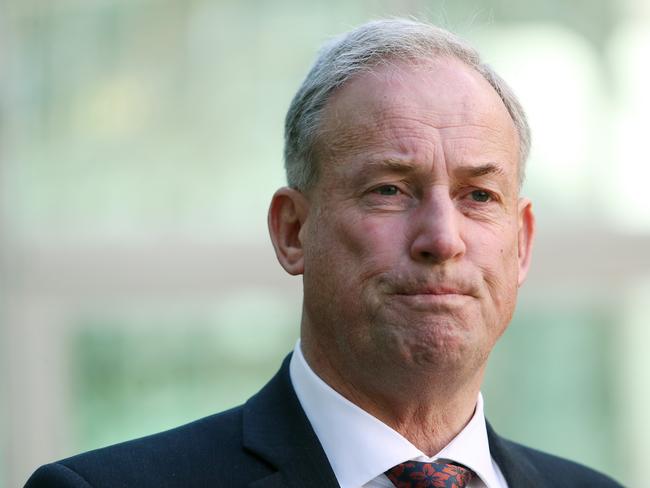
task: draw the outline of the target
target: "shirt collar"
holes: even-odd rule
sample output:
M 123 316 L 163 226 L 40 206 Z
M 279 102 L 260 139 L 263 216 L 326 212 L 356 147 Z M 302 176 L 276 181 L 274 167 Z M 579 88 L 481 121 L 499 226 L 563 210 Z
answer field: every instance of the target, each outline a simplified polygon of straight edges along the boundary
M 290 377 L 297 396 L 327 456 L 336 477 L 342 488 L 359 488 L 392 467 L 407 460 L 428 461 L 441 458 L 455 461 L 470 468 L 478 475 L 488 488 L 499 486 L 495 463 L 491 460 L 483 410 L 483 400 L 480 392 L 473 417 L 461 432 L 435 456 L 429 458 L 400 434 L 335 391 L 313 372 L 303 356 L 298 340 L 290 364 Z

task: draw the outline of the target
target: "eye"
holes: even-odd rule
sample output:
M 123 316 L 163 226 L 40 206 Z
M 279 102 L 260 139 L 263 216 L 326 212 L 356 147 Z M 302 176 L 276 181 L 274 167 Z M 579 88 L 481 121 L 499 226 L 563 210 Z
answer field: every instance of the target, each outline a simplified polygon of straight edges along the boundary
M 400 191 L 397 186 L 393 185 L 383 185 L 374 189 L 373 192 L 383 196 L 393 196 L 397 195 Z
M 484 203 L 489 201 L 493 198 L 489 192 L 482 190 L 475 190 L 470 193 L 470 196 L 473 201 L 478 202 Z

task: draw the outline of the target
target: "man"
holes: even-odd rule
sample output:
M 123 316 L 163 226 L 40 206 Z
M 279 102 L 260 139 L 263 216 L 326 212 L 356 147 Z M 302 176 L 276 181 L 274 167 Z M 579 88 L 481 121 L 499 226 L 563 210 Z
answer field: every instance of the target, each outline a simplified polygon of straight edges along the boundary
M 529 144 L 528 127 L 521 107 L 504 82 L 480 60 L 476 52 L 446 31 L 410 20 L 371 22 L 333 41 L 323 50 L 294 99 L 287 115 L 285 157 L 289 186 L 276 191 L 269 210 L 269 229 L 279 262 L 289 274 L 303 275 L 304 295 L 300 342 L 271 382 L 243 406 L 164 433 L 87 453 L 40 468 L 27 483 L 27 487 L 365 487 L 620 487 L 616 482 L 587 468 L 507 441 L 495 434 L 484 419 L 480 387 L 490 351 L 511 320 L 518 291 L 529 269 L 534 227 L 531 202 L 519 196 Z

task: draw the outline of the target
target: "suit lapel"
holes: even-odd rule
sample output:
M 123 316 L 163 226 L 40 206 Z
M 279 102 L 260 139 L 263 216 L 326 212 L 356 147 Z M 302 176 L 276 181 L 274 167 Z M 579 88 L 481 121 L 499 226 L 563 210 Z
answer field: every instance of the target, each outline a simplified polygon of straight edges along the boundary
M 299 403 L 292 386 L 289 375 L 290 354 L 284 361 L 280 370 L 263 389 L 245 404 L 243 415 L 243 443 L 245 448 L 278 470 L 274 473 L 250 484 L 248 488 L 340 488 L 320 443 Z M 516 444 L 507 441 L 496 434 L 488 422 L 487 431 L 491 455 L 501 470 L 510 488 L 545 488 L 537 469 L 523 452 L 519 450 Z
M 243 438 L 244 448 L 255 454 L 276 468 L 277 472 L 251 484 L 250 488 L 266 487 L 271 488 L 289 487 L 298 488 L 339 488 L 338 483 L 318 439 L 298 401 L 290 381 L 289 372 L 290 354 L 284 361 L 280 370 L 264 388 L 246 403 L 243 414 Z
M 490 424 L 486 422 L 487 432 L 491 455 L 501 470 L 508 484 L 509 488 L 517 488 L 521 487 L 530 488 L 543 488 L 548 486 L 540 480 L 542 479 L 536 467 L 532 464 L 527 456 L 519 450 L 517 445 L 502 438 L 495 433 Z

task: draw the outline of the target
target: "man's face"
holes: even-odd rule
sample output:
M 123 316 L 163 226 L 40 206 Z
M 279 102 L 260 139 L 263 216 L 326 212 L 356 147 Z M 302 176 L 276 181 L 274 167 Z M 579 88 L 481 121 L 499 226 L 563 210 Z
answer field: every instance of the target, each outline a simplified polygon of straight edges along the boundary
M 518 198 L 518 137 L 512 120 L 495 90 L 477 73 L 457 60 L 442 59 L 416 65 L 384 66 L 356 77 L 335 94 L 326 109 L 318 148 L 320 176 L 308 197 L 308 209 L 299 236 L 304 252 L 304 293 L 303 342 L 308 358 L 327 354 L 327 362 L 340 371 L 390 367 L 482 368 L 493 345 L 511 320 L 518 288 L 527 270 L 532 224 L 531 204 Z

